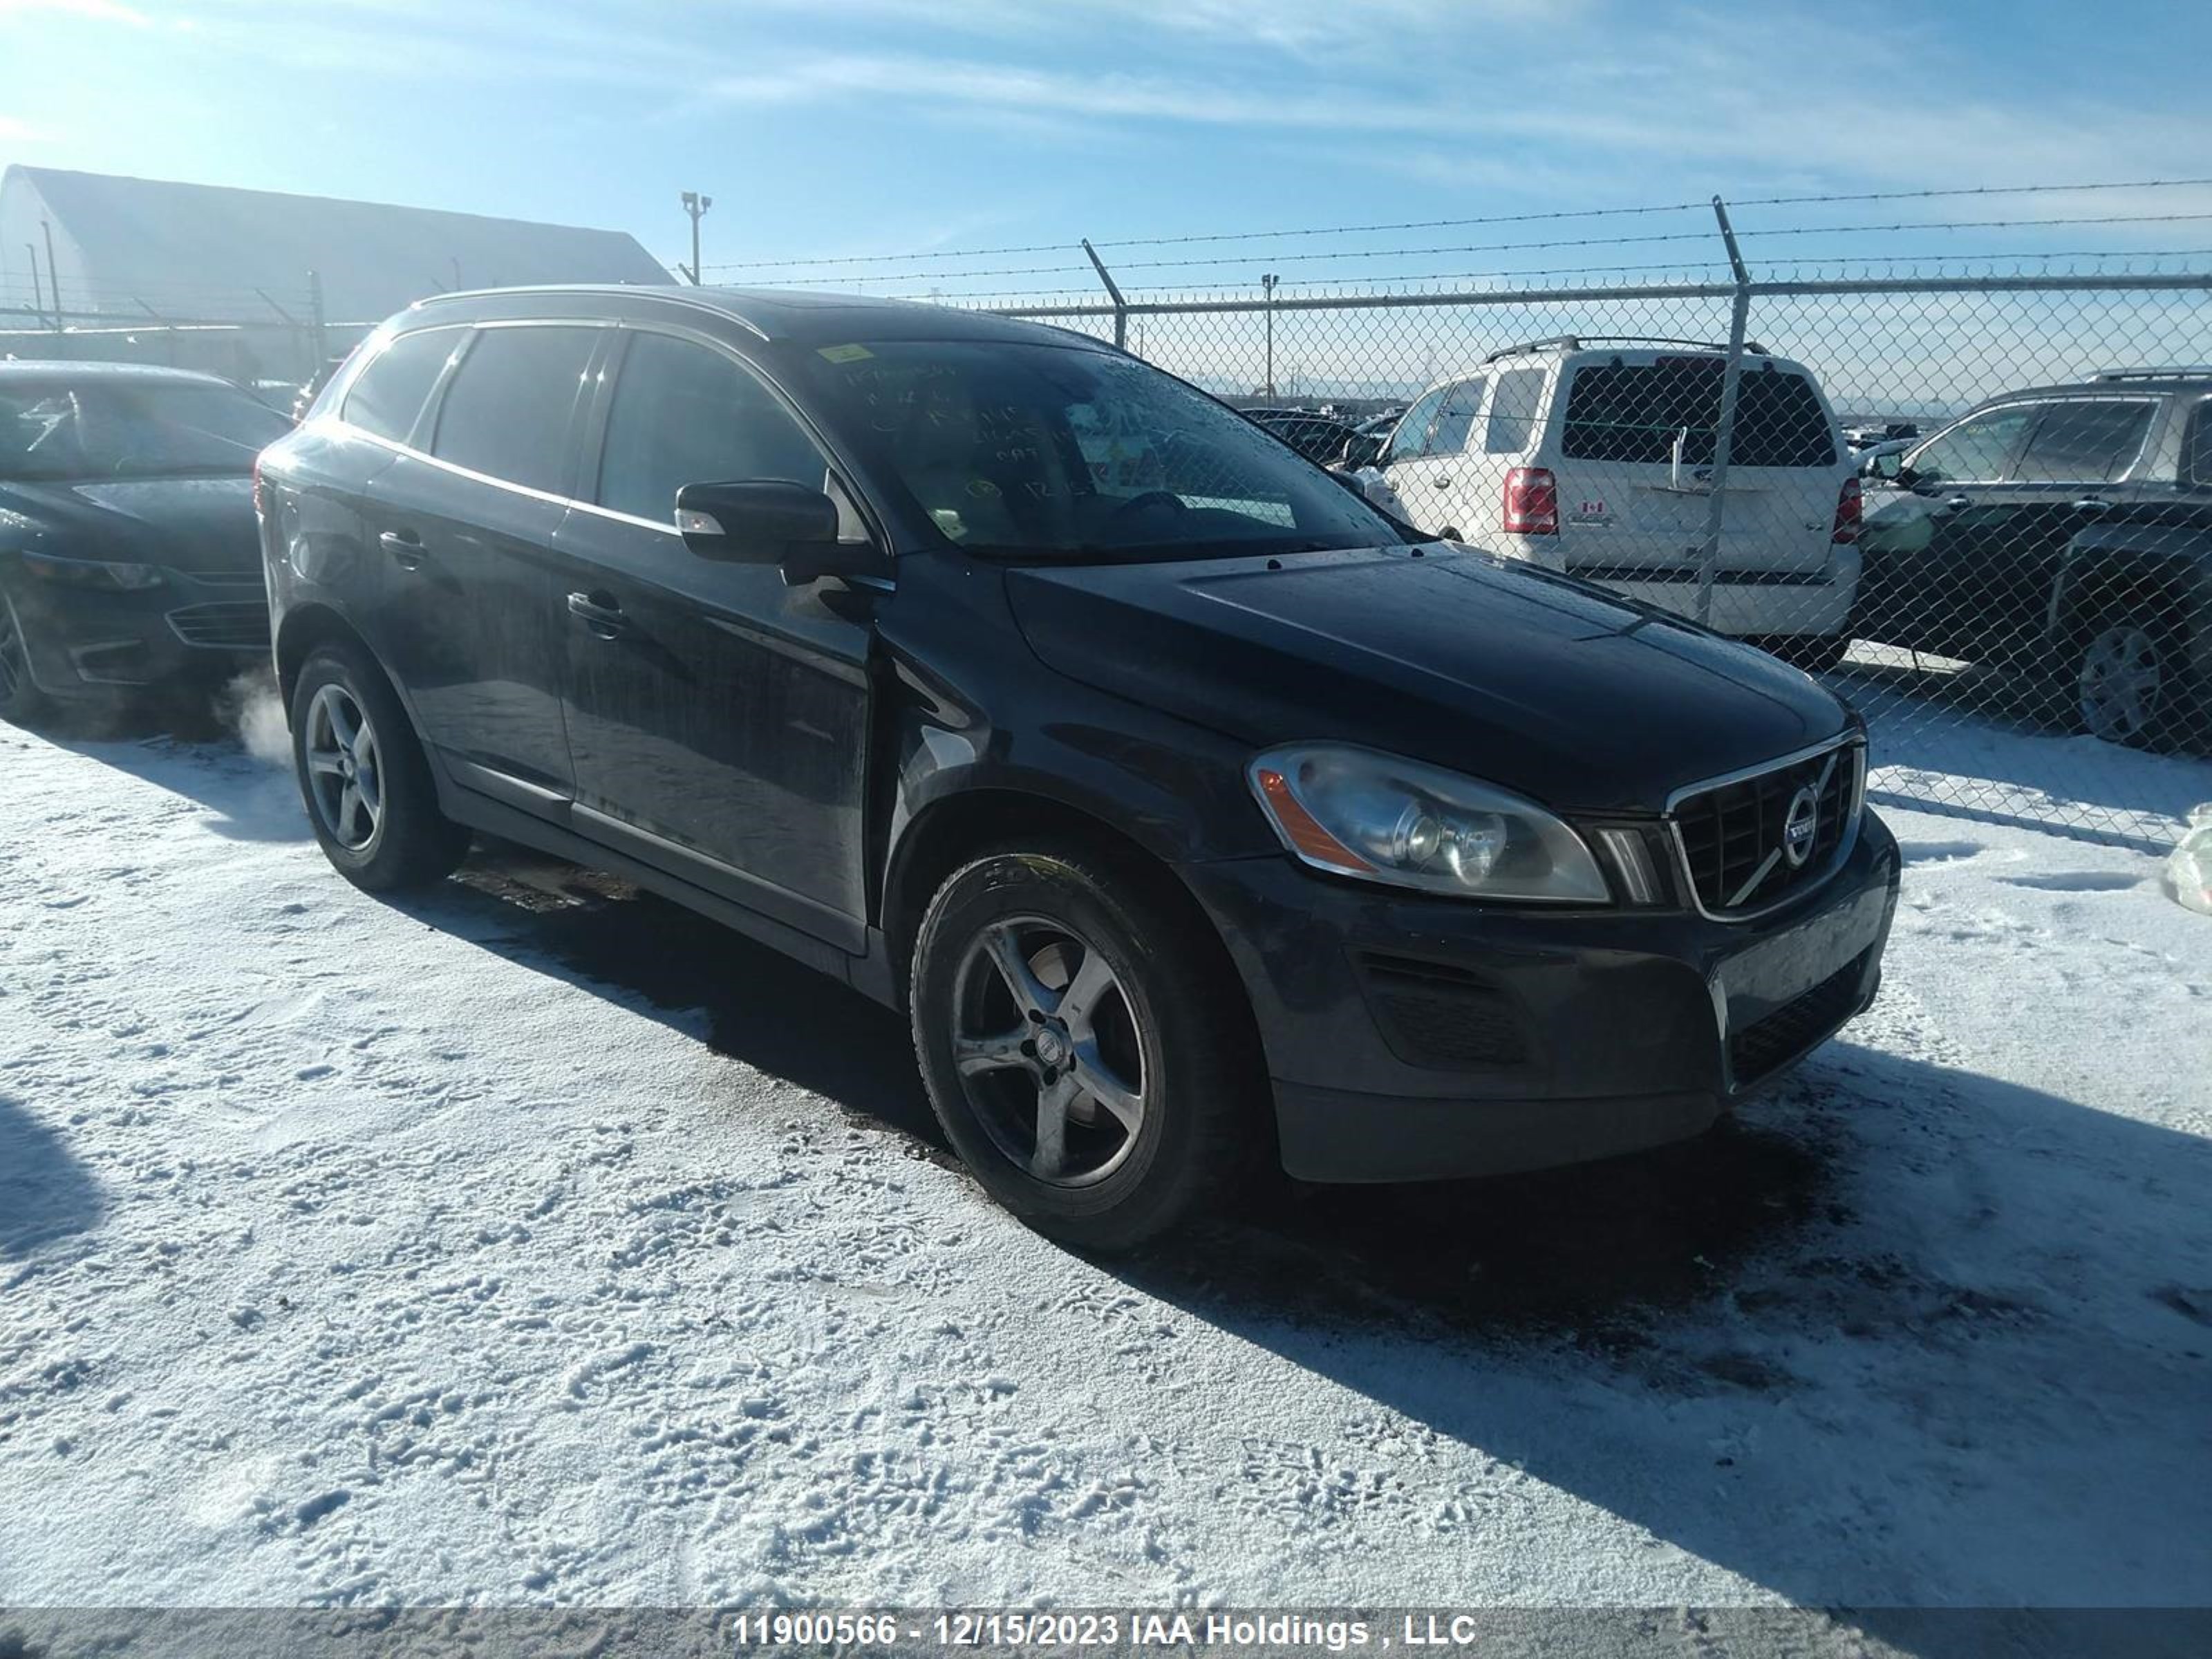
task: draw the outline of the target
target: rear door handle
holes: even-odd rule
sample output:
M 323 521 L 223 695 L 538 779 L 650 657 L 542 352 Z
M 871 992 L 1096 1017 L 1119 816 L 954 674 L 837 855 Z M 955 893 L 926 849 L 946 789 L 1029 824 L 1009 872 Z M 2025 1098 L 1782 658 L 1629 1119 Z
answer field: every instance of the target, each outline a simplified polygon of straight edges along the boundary
M 1442 489 L 1449 487 L 1452 484 L 1452 477 L 1448 475 L 1433 477 L 1430 481 L 1432 488 Z
M 567 609 L 599 638 L 612 639 L 627 628 L 627 619 L 618 605 L 607 596 L 571 592 L 567 596 Z
M 1964 509 L 1971 504 L 1971 499 L 1965 495 L 1954 495 L 1946 498 L 1944 505 L 1954 509 Z
M 2092 516 L 2100 515 L 2111 510 L 2111 504 L 2104 500 L 2092 497 L 2076 500 L 2071 504 L 2073 510 Z
M 404 568 L 410 571 L 419 569 L 426 558 L 426 550 L 417 536 L 412 532 L 385 531 L 379 537 L 379 545 Z

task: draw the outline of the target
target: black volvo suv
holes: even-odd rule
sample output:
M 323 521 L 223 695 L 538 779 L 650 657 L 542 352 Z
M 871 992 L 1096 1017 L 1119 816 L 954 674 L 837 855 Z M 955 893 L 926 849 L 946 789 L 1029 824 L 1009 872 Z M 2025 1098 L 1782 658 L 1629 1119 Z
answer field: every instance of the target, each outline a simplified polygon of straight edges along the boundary
M 1494 1172 L 1599 1157 L 1691 1134 L 1834 1031 L 1872 998 L 1898 885 L 1896 843 L 1863 804 L 1864 732 L 1847 709 L 1802 673 L 1674 618 L 1466 547 L 1409 539 L 1348 487 L 1206 395 L 1096 340 L 937 307 L 719 289 L 495 291 L 426 301 L 380 330 L 260 465 L 261 532 L 301 786 L 319 839 L 340 872 L 376 890 L 443 877 L 477 829 L 618 872 L 909 1012 L 921 1066 L 948 1138 L 993 1194 L 1040 1229 L 1081 1245 L 1121 1246 L 1162 1231 L 1269 1161 L 1309 1181 L 1376 1181 Z

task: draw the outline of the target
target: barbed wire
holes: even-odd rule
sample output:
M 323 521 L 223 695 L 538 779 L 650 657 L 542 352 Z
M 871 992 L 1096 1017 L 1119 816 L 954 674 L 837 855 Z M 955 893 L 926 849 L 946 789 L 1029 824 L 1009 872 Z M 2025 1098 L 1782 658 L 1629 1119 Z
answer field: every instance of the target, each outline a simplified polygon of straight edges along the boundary
M 1822 253 L 1782 257 L 1765 262 L 1769 268 L 1911 266 L 1925 275 L 1927 267 L 2014 265 L 2016 274 L 2059 260 L 2144 262 L 2189 258 L 2212 258 L 2212 247 L 2116 251 L 2102 249 L 2001 251 L 1928 256 Z M 1277 287 L 1278 302 L 1290 305 L 1323 289 L 1331 294 L 1405 292 L 1395 284 L 1464 282 L 1540 277 L 1569 279 L 1665 273 L 1701 282 L 1729 268 L 1723 260 L 1404 273 L 1382 282 L 1320 278 Z M 1018 301 L 1030 300 L 1090 298 L 1111 309 L 1102 289 L 1092 286 L 954 293 L 941 289 L 910 290 L 874 297 L 958 304 L 981 300 Z M 1136 303 L 1161 303 L 1192 295 L 1261 292 L 1255 282 L 1244 281 L 1177 285 L 1171 289 L 1127 288 L 1124 295 Z M 849 278 L 852 282 L 878 283 L 908 281 L 903 276 Z
M 1941 232 L 1975 229 L 2031 229 L 2089 225 L 2148 224 L 2212 222 L 2212 213 L 2154 215 L 2065 216 L 2029 220 L 1980 220 L 1738 228 L 1738 238 Z M 1551 239 L 1492 244 L 1429 246 L 1269 255 L 1270 264 L 1285 264 L 1419 258 L 1461 253 L 1531 252 L 1582 247 L 1609 247 L 1712 241 L 1711 230 L 1607 238 Z M 872 281 L 963 282 L 1010 276 L 1091 274 L 1087 264 L 893 273 Z M 1124 262 L 1115 269 L 1117 277 L 1130 271 L 1212 267 L 1237 262 L 1237 255 Z M 847 275 L 781 278 L 776 285 L 788 288 L 834 286 L 872 279 Z
M 1709 209 L 1710 201 L 1700 201 L 1338 226 L 1137 238 L 1092 239 L 1095 248 L 1187 246 L 1227 241 L 1275 240 L 1305 237 L 1650 215 Z M 1905 191 L 1810 194 L 1734 199 L 1730 207 L 1795 205 L 2212 186 L 2212 177 L 1996 186 L 1953 187 Z M 960 250 L 921 250 L 906 252 L 708 263 L 705 270 L 766 270 L 924 261 L 1076 251 L 1080 240 Z

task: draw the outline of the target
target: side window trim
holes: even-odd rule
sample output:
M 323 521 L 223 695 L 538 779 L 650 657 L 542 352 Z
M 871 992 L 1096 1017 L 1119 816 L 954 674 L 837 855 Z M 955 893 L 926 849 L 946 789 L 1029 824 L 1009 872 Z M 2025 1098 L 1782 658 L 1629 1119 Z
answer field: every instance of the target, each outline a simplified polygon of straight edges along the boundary
M 2030 412 L 2018 438 L 2008 447 L 1991 477 L 1967 479 L 1942 478 L 1939 481 L 1947 485 L 1987 487 L 2011 482 L 2028 440 L 2042 417 L 2040 411 L 2048 407 L 2048 401 L 2021 399 L 1987 406 L 1972 411 L 1927 437 L 1906 456 L 1916 455 L 1936 444 L 1967 423 L 2022 409 Z
M 622 373 L 637 337 L 651 333 L 702 348 L 726 359 L 763 386 L 821 455 L 836 487 L 831 497 L 858 519 L 867 539 L 888 551 L 893 546 L 884 532 L 883 517 L 869 500 L 854 470 L 767 367 L 710 334 L 672 320 L 621 318 L 602 324 L 611 337 L 591 368 L 595 382 L 583 416 L 575 486 L 580 493 L 568 502 L 575 510 L 678 537 L 673 522 L 649 520 L 605 506 L 597 499 L 603 485 L 606 434 Z

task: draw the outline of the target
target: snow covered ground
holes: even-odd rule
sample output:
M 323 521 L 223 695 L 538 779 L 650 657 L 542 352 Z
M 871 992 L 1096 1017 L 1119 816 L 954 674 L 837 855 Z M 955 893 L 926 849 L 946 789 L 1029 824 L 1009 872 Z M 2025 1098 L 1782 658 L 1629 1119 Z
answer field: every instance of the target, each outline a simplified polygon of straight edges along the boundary
M 1911 860 L 1881 1003 L 1786 1086 L 1708 1140 L 1618 1164 L 1457 1188 L 1308 1193 L 1138 1262 L 1090 1263 L 1034 1238 L 990 1206 L 939 1148 L 897 1021 L 854 996 L 623 886 L 494 848 L 436 896 L 386 905 L 339 881 L 308 841 L 289 778 L 220 741 L 63 741 L 0 732 L 0 1604 L 969 1602 L 2212 1603 L 2212 924 L 2163 898 L 2151 857 L 1975 821 L 1889 811 Z

